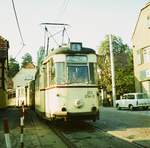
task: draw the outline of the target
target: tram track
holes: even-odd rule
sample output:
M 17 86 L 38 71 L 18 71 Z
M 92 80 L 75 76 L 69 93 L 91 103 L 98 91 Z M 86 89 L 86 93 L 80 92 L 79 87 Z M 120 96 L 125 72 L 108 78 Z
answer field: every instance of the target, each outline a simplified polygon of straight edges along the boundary
M 94 139 L 96 138 L 92 136 L 94 135 L 98 135 L 96 136 L 99 137 L 98 133 L 102 133 L 100 134 L 105 135 L 106 139 L 110 140 L 109 142 L 111 143 L 110 146 L 110 147 L 114 148 L 114 144 L 112 144 L 111 140 L 112 139 L 117 139 L 118 142 L 119 140 L 121 144 L 125 143 L 131 146 L 131 147 L 138 148 L 147 148 L 147 147 L 134 141 L 132 142 L 125 139 L 122 139 L 113 135 L 112 135 L 105 130 L 92 124 L 93 123 L 86 123 L 88 122 L 82 123 L 81 122 L 82 126 L 85 124 L 85 130 L 82 131 L 83 126 L 81 129 L 81 131 L 79 131 L 79 129 L 76 130 L 72 128 L 71 130 L 68 126 L 66 130 L 64 125 L 64 129 L 63 127 L 59 127 L 56 123 L 56 127 L 55 124 L 51 123 L 47 122 L 49 123 L 47 123 L 51 130 L 67 145 L 67 147 L 71 148 L 84 147 L 84 143 L 82 141 L 90 139 L 89 148 L 90 146 L 90 145 L 94 144 Z M 90 132 L 94 132 L 93 135 L 89 135 Z M 82 133 L 86 133 L 86 137 L 85 134 L 83 137 Z M 77 144 L 76 144 L 71 141 L 76 141 Z M 78 136 L 73 136 L 75 135 L 74 134 L 79 136 L 77 137 Z M 103 147 L 108 147 L 104 145 Z
M 112 135 L 105 130 L 96 126 L 91 123 L 90 124 L 86 122 L 81 122 L 83 123 L 78 123 L 81 125 L 73 127 L 75 126 L 73 124 L 71 129 L 70 123 L 62 126 L 61 125 L 60 123 L 55 125 L 56 124 L 49 124 L 49 126 L 53 131 L 69 148 L 86 147 L 93 147 L 97 148 L 98 147 L 102 147 L 104 148 L 110 146 L 108 147 L 115 148 L 120 148 L 120 144 L 121 145 L 124 147 L 125 145 L 130 148 L 146 148 L 146 147 L 142 145 L 135 142 L 130 142 L 124 139 L 119 138 Z M 98 141 L 96 140 L 99 139 Z M 73 142 L 74 140 L 74 144 Z
M 48 126 L 53 132 L 55 134 L 63 141 L 68 148 L 79 148 L 71 141 L 70 140 L 70 139 L 65 136 L 61 130 L 52 123 L 51 123 L 48 121 L 46 121 L 46 123 Z
M 39 130 L 40 129 L 42 128 L 39 125 L 40 125 L 43 123 L 47 126 L 44 126 L 48 128 L 46 129 L 50 129 L 52 135 L 50 136 L 56 135 L 53 137 L 57 137 L 56 139 L 58 140 L 59 138 L 59 142 L 61 140 L 64 145 L 69 148 L 77 148 L 77 146 L 65 136 L 61 130 L 61 129 L 56 126 L 55 127 L 55 122 L 56 121 L 52 122 L 47 119 L 43 118 L 37 114 L 33 113 L 35 112 L 29 111 L 27 112 L 31 115 L 29 117 L 28 115 L 28 120 L 29 120 L 31 125 L 34 127 L 35 127 L 35 131 Z M 43 148 L 44 146 L 41 139 L 41 134 L 37 133 L 36 136 L 38 140 L 39 146 L 39 147 Z M 32 127 L 26 127 L 26 129 L 29 128 L 29 129 Z M 56 146 L 54 143 L 54 147 Z M 38 125 L 36 124 L 40 124 Z M 61 148 L 61 145 L 60 146 Z
M 96 125 L 92 122 L 79 122 L 81 121 L 71 122 L 55 121 L 49 122 L 51 121 L 47 120 L 44 119 L 43 121 L 50 129 L 68 148 L 89 147 L 102 147 L 104 148 L 109 146 L 112 148 L 120 148 L 121 144 L 123 146 L 122 148 L 126 147 L 126 146 L 130 148 L 147 148 L 147 147 L 135 141 L 131 141 L 124 138 L 118 137 L 113 135 L 106 130 L 101 127 L 102 126 Z

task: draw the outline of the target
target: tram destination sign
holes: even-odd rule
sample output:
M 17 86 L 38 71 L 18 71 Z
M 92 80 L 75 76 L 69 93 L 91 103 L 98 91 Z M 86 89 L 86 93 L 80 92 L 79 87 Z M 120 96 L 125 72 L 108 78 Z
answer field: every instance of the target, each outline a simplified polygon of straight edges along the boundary
M 79 63 L 79 62 L 83 63 L 87 63 L 87 56 L 69 56 L 71 55 L 67 56 L 67 62 L 72 63 Z

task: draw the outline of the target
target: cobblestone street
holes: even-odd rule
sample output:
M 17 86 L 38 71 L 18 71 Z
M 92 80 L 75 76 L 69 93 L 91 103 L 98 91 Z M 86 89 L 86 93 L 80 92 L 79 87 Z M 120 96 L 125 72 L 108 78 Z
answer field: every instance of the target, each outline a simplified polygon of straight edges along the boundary
M 77 126 L 76 127 L 75 123 L 69 124 L 69 132 L 72 128 L 76 128 L 68 135 L 66 131 L 66 135 L 72 139 L 78 147 L 82 147 L 86 146 L 87 147 L 91 145 L 96 148 L 103 145 L 103 148 L 107 148 L 109 146 L 112 148 L 119 148 L 123 144 L 122 148 L 127 146 L 132 148 L 150 148 L 150 110 L 146 111 L 135 111 L 123 110 L 119 111 L 114 108 L 108 108 L 102 107 L 100 114 L 100 120 L 96 121 L 95 123 L 91 121 L 86 122 L 91 124 L 91 129 L 94 126 L 102 130 L 98 131 L 96 130 L 91 132 L 89 136 L 89 128 L 81 127 L 85 130 L 78 130 L 81 128 Z M 51 130 L 43 120 L 40 120 L 32 110 L 27 110 L 25 114 L 25 120 L 24 135 L 23 139 L 25 148 L 51 148 L 49 147 L 59 148 L 59 147 L 63 148 L 67 147 Z M 4 110 L 0 110 L 0 147 L 5 148 L 6 146 L 2 121 L 4 117 L 8 117 L 10 132 L 10 136 L 12 148 L 20 148 L 20 130 L 21 132 L 20 125 L 20 110 L 17 108 L 8 108 Z
M 62 141 L 51 131 L 47 125 L 43 122 L 39 120 L 34 112 L 30 110 L 28 110 L 25 115 L 25 120 L 24 135 L 23 139 L 25 148 L 48 148 L 52 147 L 53 148 L 57 148 L 61 146 L 63 148 L 63 147 L 65 148 L 66 147 Z M 9 109 L 1 110 L 0 111 L 0 148 L 5 148 L 6 146 L 4 135 L 3 124 L 2 122 L 4 116 L 8 118 L 10 133 L 10 137 L 12 148 L 20 148 L 20 137 L 21 133 L 20 124 L 20 113 L 18 108 L 7 108 Z

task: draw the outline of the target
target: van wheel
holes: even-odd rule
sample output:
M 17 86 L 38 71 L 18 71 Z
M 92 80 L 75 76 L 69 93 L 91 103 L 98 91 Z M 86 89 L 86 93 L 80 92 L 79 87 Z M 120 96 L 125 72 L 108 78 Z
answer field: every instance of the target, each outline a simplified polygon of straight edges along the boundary
M 132 112 L 134 109 L 133 105 L 129 105 L 129 108 Z
M 117 109 L 117 110 L 121 110 L 121 106 L 120 108 L 119 104 L 116 105 Z
M 143 109 L 143 110 L 147 110 L 148 108 L 148 106 L 144 106 Z

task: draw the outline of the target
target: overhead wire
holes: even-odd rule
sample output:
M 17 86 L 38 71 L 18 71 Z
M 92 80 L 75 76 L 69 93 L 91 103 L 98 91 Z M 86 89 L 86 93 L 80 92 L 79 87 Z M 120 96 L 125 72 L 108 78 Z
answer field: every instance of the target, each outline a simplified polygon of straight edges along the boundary
M 62 4 L 62 8 L 60 8 L 60 17 L 59 15 L 60 19 L 64 16 L 64 15 L 68 7 L 70 0 L 64 0 Z M 69 26 L 71 26 L 67 24 L 65 25 L 65 23 L 63 28 L 62 35 L 62 45 L 64 43 L 64 39 L 65 35 L 66 34 L 68 38 L 68 41 L 70 41 L 69 35 L 66 33 L 66 29 L 65 26 Z
M 22 42 L 22 46 L 21 49 L 20 49 L 15 57 L 16 58 L 19 54 L 25 45 L 24 41 L 21 30 L 19 23 L 19 22 L 16 10 L 14 0 L 12 0 L 12 4 L 14 12 L 17 25 L 20 37 Z
M 64 0 L 60 8 L 59 7 L 59 12 L 57 18 L 56 16 L 57 20 L 60 20 L 63 16 L 65 12 L 66 11 L 70 0 Z
M 15 57 L 16 60 L 17 57 L 23 49 L 25 45 L 23 44 L 19 51 L 17 53 Z
M 64 11 L 63 9 L 62 15 L 62 17 L 67 10 L 70 0 L 66 0 L 66 2 L 64 6 Z M 67 35 L 68 39 L 68 44 L 70 42 L 70 38 L 65 27 L 65 24 L 64 27 L 64 33 Z M 64 37 L 63 36 L 63 38 L 64 38 Z
M 66 4 L 64 6 L 64 10 L 63 10 L 65 14 L 65 10 L 66 11 L 69 4 L 69 1 L 71 0 L 66 0 Z
M 63 14 L 65 12 L 69 3 L 69 0 L 65 0 L 63 6 L 63 10 L 62 8 Z
M 65 32 L 66 32 L 66 34 L 68 38 L 68 42 L 70 42 L 70 39 L 68 33 L 67 34 L 65 26 L 71 26 L 70 25 L 63 23 L 42 23 L 39 25 L 45 25 L 45 27 L 44 31 L 45 29 L 44 33 L 45 31 L 44 36 L 44 50 L 46 47 L 46 35 L 48 39 L 47 40 L 47 44 L 50 44 L 48 43 L 50 38 L 52 38 L 54 42 L 55 42 L 57 46 L 61 46 L 60 45 L 56 40 L 54 36 L 62 32 L 62 44 L 63 44 Z M 64 29 L 53 34 L 49 31 L 48 30 L 46 26 L 48 25 L 54 26 L 58 25 L 56 26 L 62 26 L 62 25 L 65 27 L 62 28 Z M 64 15 L 65 11 L 66 11 L 70 0 L 63 0 L 63 2 L 61 6 L 63 7 L 59 9 L 60 11 L 60 13 L 59 13 L 62 17 Z

